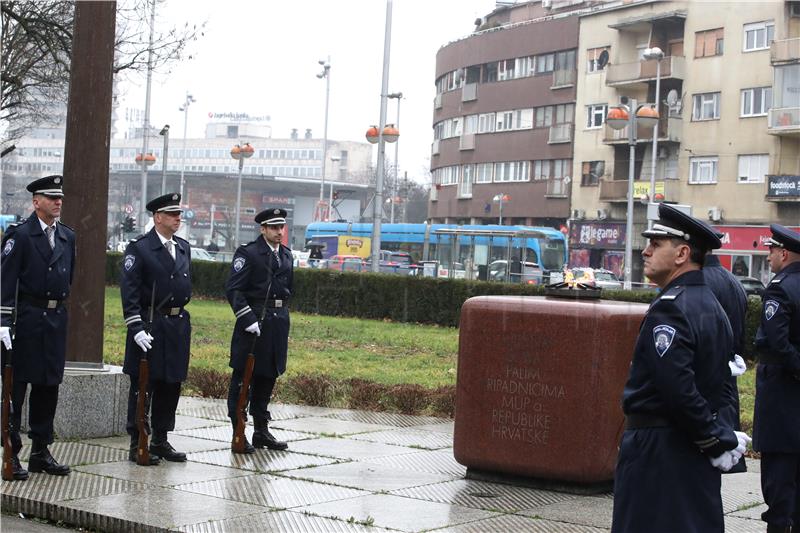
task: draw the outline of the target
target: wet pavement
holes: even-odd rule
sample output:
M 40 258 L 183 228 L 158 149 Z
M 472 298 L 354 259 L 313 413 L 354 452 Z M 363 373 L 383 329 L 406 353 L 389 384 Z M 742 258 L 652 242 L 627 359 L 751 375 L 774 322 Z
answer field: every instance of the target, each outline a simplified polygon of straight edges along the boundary
M 175 448 L 187 453 L 188 461 L 141 468 L 127 460 L 128 436 L 56 442 L 51 448 L 54 456 L 74 470 L 67 478 L 33 473 L 27 482 L 2 482 L 2 511 L 8 514 L 21 513 L 99 531 L 261 532 L 268 531 L 356 532 L 381 530 L 470 532 L 505 531 L 590 533 L 610 530 L 613 494 L 583 496 L 466 479 L 466 469 L 454 460 L 452 450 L 453 421 L 447 419 L 283 404 L 271 405 L 271 430 L 278 439 L 290 442 L 288 451 L 259 450 L 253 455 L 234 455 L 229 450 L 232 433 L 224 401 L 183 397 L 179 403 L 176 431 L 168 438 Z M 726 532 L 764 532 L 760 514 L 766 509 L 761 495 L 758 462 L 750 460 L 748 473 L 722 476 Z M 25 531 L 18 520 L 3 516 L 1 531 Z M 19 457 L 26 459 L 30 451 L 27 443 Z

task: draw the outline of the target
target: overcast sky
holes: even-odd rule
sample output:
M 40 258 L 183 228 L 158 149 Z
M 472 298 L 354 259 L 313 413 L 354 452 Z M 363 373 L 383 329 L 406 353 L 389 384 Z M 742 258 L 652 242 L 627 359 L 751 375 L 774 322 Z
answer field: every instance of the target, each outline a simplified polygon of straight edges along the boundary
M 207 21 L 205 36 L 192 47 L 193 58 L 174 66 L 171 73 L 156 73 L 152 83 L 151 122 L 157 128 L 169 122 L 173 141 L 183 136 L 183 113 L 178 111 L 187 90 L 198 101 L 190 106 L 188 131 L 190 138 L 203 137 L 209 112 L 245 112 L 253 116 L 270 115 L 273 138 L 288 138 L 293 127 L 301 134 L 310 127 L 315 137 L 322 138 L 325 106 L 325 82 L 315 76 L 323 70 L 317 61 L 330 55 L 331 73 L 328 137 L 335 140 L 363 140 L 366 129 L 379 120 L 386 0 L 242 0 L 234 2 L 215 0 L 168 0 L 157 5 L 157 27 L 164 29 L 169 25 Z M 421 181 L 430 159 L 436 51 L 443 45 L 468 35 L 474 28 L 473 20 L 494 10 L 494 0 L 393 0 L 389 92 L 402 92 L 399 154 L 400 170 Z M 143 75 L 124 84 L 127 106 L 144 108 L 145 80 Z M 397 114 L 396 100 L 389 100 L 386 122 L 394 122 Z M 393 158 L 394 148 L 390 146 L 388 155 Z

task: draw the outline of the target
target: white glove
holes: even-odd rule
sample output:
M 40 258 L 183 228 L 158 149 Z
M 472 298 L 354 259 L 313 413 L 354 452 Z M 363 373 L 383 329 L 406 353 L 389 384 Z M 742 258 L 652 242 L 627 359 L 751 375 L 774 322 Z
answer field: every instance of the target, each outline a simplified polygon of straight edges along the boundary
M 258 322 L 254 322 L 249 326 L 245 329 L 246 332 L 254 334 L 257 336 L 260 336 L 260 328 Z
M 739 444 L 735 450 L 741 450 L 741 454 L 746 453 L 747 445 L 751 443 L 752 439 L 745 433 L 740 431 L 734 431 L 738 440 Z
M 10 327 L 0 327 L 0 340 L 5 346 L 6 350 L 12 350 L 12 340 L 10 334 Z
M 144 331 L 140 331 L 134 335 L 134 340 L 141 349 L 145 352 L 152 348 L 152 344 L 153 338 L 150 334 Z
M 734 465 L 739 461 L 734 459 L 734 455 L 727 451 L 720 456 L 715 458 L 709 457 L 709 459 L 712 465 L 713 466 L 724 472 L 727 472 L 732 469 Z
M 740 355 L 736 354 L 734 356 L 734 361 L 729 361 L 729 366 L 732 376 L 736 377 L 744 374 L 747 369 L 746 363 Z

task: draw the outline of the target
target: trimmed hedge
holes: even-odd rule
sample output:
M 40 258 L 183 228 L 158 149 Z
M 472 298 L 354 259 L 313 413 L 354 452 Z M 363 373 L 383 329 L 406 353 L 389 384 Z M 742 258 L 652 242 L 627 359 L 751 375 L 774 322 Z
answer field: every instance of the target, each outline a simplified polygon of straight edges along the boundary
M 477 281 L 457 280 L 310 269 L 294 269 L 295 293 L 291 301 L 292 308 L 302 312 L 336 316 L 348 316 L 372 319 L 386 319 L 402 322 L 428 323 L 457 328 L 461 306 L 469 297 L 489 295 L 512 295 L 525 296 L 544 295 L 544 289 L 540 286 Z M 213 298 L 225 298 L 224 287 L 230 268 L 228 263 L 194 261 L 192 265 L 193 293 L 197 296 Z M 755 356 L 753 340 L 760 321 L 761 303 L 757 297 L 749 297 L 744 358 L 752 360 Z M 603 291 L 603 299 L 644 303 L 652 302 L 653 292 Z M 107 253 L 106 283 L 118 284 L 122 257 L 121 253 Z

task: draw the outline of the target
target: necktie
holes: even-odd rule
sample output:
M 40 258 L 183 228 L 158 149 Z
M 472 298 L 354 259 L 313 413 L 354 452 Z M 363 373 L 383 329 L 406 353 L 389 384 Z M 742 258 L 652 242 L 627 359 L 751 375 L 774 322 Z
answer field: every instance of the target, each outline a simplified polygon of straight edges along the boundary
M 55 244 L 54 239 L 54 234 L 55 228 L 51 226 L 48 226 L 45 230 L 51 249 L 54 249 Z
M 280 267 L 280 259 L 279 254 L 277 250 L 273 250 L 274 256 L 278 267 Z
M 174 245 L 173 241 L 169 240 L 164 243 L 173 260 L 175 259 L 175 254 Z

